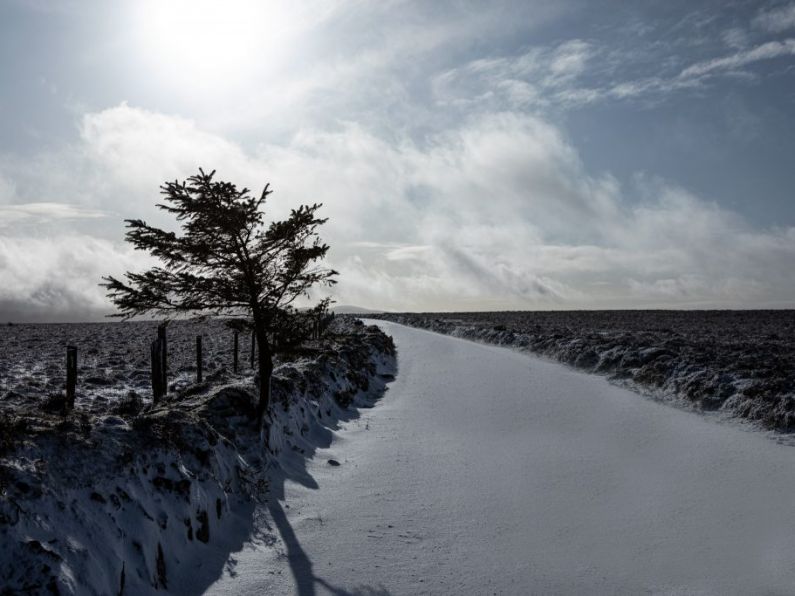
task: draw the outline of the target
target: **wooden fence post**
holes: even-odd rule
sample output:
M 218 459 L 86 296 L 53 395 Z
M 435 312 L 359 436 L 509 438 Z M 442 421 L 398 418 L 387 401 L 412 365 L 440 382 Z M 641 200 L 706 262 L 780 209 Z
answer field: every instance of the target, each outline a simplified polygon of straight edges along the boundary
M 163 388 L 163 380 L 164 376 L 162 370 L 162 365 L 163 361 L 162 354 L 162 341 L 158 338 L 153 341 L 151 345 L 151 377 L 153 396 L 153 403 L 157 403 L 162 398 L 164 393 Z
M 202 345 L 202 338 L 199 334 L 196 337 L 196 353 L 197 379 L 197 383 L 202 383 L 202 368 L 203 364 Z
M 255 365 L 255 361 L 256 339 L 256 335 L 254 331 L 252 331 L 251 338 L 251 342 L 250 363 L 250 367 L 253 369 Z
M 238 367 L 238 362 L 239 340 L 239 332 L 235 330 L 234 335 L 233 358 L 233 372 L 237 373 Z
M 167 373 L 168 369 L 167 364 L 167 346 L 166 323 L 161 323 L 158 327 L 158 339 L 161 344 L 160 350 L 161 358 L 161 367 L 160 367 L 162 378 L 161 382 L 162 392 L 164 396 L 167 392 L 168 388 Z
M 67 346 L 66 367 L 66 404 L 69 409 L 74 409 L 75 397 L 77 374 L 77 347 L 73 346 Z

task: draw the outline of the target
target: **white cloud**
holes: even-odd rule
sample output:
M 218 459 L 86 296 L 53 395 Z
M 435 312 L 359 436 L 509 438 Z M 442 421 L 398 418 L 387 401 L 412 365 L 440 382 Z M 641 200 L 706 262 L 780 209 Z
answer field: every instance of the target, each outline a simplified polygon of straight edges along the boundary
M 577 153 L 560 130 L 540 117 L 507 112 L 476 116 L 459 126 L 416 143 L 406 138 L 389 143 L 360 126 L 349 123 L 334 131 L 303 130 L 284 146 L 267 145 L 252 153 L 185 120 L 121 105 L 86 117 L 80 142 L 63 151 L 79 162 L 71 187 L 60 189 L 69 196 L 89 187 L 91 199 L 79 208 L 137 215 L 151 212 L 159 183 L 192 174 L 198 164 L 217 168 L 219 177 L 256 188 L 270 181 L 275 191 L 269 213 L 278 218 L 300 202 L 324 202 L 323 213 L 331 218 L 322 233 L 332 247 L 331 264 L 342 273 L 336 295 L 340 302 L 395 309 L 568 308 L 674 305 L 744 306 L 791 303 L 795 284 L 790 264 L 795 258 L 795 228 L 756 230 L 737 215 L 667 183 L 641 179 L 632 189 L 623 189 L 612 176 L 588 174 Z M 0 284 L 14 303 L 87 305 L 96 310 L 105 305 L 95 284 L 101 275 L 141 266 L 139 261 L 110 241 L 72 238 L 3 238 Z M 13 172 L 0 171 L 6 180 L 14 180 Z
M 106 217 L 105 213 L 97 210 L 85 209 L 68 204 L 48 202 L 39 202 L 37 203 L 0 205 L 0 228 L 5 228 L 22 223 L 37 223 L 55 220 L 82 219 L 94 219 Z
M 781 41 L 769 41 L 750 48 L 741 49 L 729 55 L 695 62 L 684 68 L 676 76 L 666 76 L 662 75 L 622 81 L 606 88 L 596 88 L 581 96 L 585 103 L 608 98 L 625 99 L 653 96 L 663 97 L 677 91 L 702 87 L 711 78 L 722 76 L 751 75 L 745 68 L 759 62 L 795 55 L 795 39 L 788 39 Z M 736 33 L 733 41 L 738 42 Z
M 119 238 L 123 218 L 143 218 L 164 226 L 169 220 L 154 206 L 161 198 L 158 187 L 166 181 L 186 178 L 201 167 L 221 169 L 229 178 L 255 187 L 265 183 L 266 175 L 237 144 L 198 128 L 192 120 L 131 107 L 124 103 L 118 106 L 83 116 L 79 123 L 79 139 L 70 145 L 49 148 L 30 158 L 23 159 L 0 155 L 0 221 L 10 222 L 25 219 L 25 223 L 43 223 L 69 219 L 93 219 L 91 234 L 111 239 Z
M 747 48 L 748 38 L 745 31 L 735 28 L 723 32 L 723 41 L 735 50 L 730 54 L 694 62 L 672 73 L 666 60 L 659 58 L 653 63 L 644 65 L 644 70 L 657 73 L 642 77 L 628 75 L 638 66 L 631 52 L 619 52 L 576 38 L 550 47 L 534 47 L 518 55 L 474 60 L 463 66 L 445 71 L 434 78 L 433 87 L 437 102 L 444 106 L 454 106 L 465 109 L 479 108 L 484 111 L 504 109 L 530 109 L 543 110 L 578 107 L 601 101 L 664 98 L 677 91 L 702 88 L 710 79 L 721 76 L 752 76 L 751 66 L 761 62 L 795 55 L 795 39 L 772 40 Z
M 748 46 L 749 42 L 749 36 L 747 30 L 737 27 L 732 27 L 725 30 L 721 35 L 723 42 L 729 47 L 735 49 L 742 49 Z
M 667 304 L 747 305 L 763 300 L 785 302 L 794 286 L 787 264 L 795 255 L 794 230 L 754 230 L 737 215 L 666 184 L 641 183 L 635 191 L 644 200 L 631 202 L 613 177 L 588 175 L 577 154 L 559 130 L 537 117 L 507 113 L 475 118 L 459 129 L 435 136 L 422 146 L 405 141 L 391 147 L 356 126 L 336 133 L 305 134 L 270 163 L 293 199 L 322 195 L 332 218 L 328 230 L 334 249 L 335 266 L 342 271 L 340 300 L 390 308 L 428 308 L 633 306 L 666 303 L 658 289 L 658 280 L 687 279 L 689 291 L 672 297 Z M 301 170 L 314 173 L 298 180 Z
M 762 11 L 754 18 L 753 23 L 756 27 L 775 33 L 779 33 L 791 29 L 795 28 L 795 3 L 791 3 L 770 10 Z
M 262 73 L 271 67 L 268 59 L 257 58 L 256 65 L 246 71 L 246 81 L 230 93 L 223 90 L 223 102 L 205 97 L 196 103 L 192 84 L 175 85 L 174 94 L 187 97 L 186 104 L 215 130 L 233 131 L 250 137 L 255 130 L 262 137 L 289 136 L 302 126 L 327 128 L 333 119 L 357 121 L 372 129 L 387 126 L 382 115 L 389 113 L 389 129 L 432 127 L 436 119 L 417 98 L 427 83 L 451 58 L 488 44 L 497 36 L 526 34 L 547 25 L 557 17 L 571 9 L 570 1 L 524 0 L 493 0 L 484 11 L 483 3 L 471 0 L 426 2 L 411 0 L 368 2 L 340 0 L 335 2 L 311 2 L 303 12 L 324 15 L 322 19 L 314 15 L 308 18 L 301 37 L 278 53 L 279 71 L 271 76 Z M 291 2 L 300 6 L 306 2 Z
M 195 172 L 198 167 L 211 163 L 230 171 L 230 175 L 241 175 L 241 170 L 251 172 L 246 156 L 238 146 L 218 136 L 200 130 L 192 120 L 129 107 L 125 103 L 120 106 L 85 115 L 80 126 L 81 150 L 85 159 L 103 168 L 104 175 L 129 187 L 145 190 L 150 192 L 165 180 Z
M 551 85 L 558 85 L 575 78 L 580 75 L 585 71 L 588 61 L 593 57 L 594 47 L 590 44 L 582 40 L 574 39 L 560 44 L 553 52 L 548 66 L 550 75 L 548 82 Z
M 0 236 L 0 320 L 17 318 L 54 321 L 95 319 L 112 310 L 105 299 L 104 289 L 99 286 L 104 275 L 120 275 L 126 270 L 143 268 L 151 262 L 149 258 L 126 247 L 120 248 L 107 241 L 73 233 L 39 238 L 12 236 Z
M 787 39 L 783 41 L 773 41 L 767 42 L 750 49 L 737 52 L 728 56 L 696 63 L 686 68 L 680 73 L 679 78 L 684 79 L 702 78 L 708 75 L 713 75 L 717 73 L 735 70 L 756 62 L 773 59 L 778 57 L 795 55 L 795 39 Z
M 578 87 L 577 79 L 586 72 L 589 63 L 598 56 L 598 48 L 584 40 L 572 39 L 550 47 L 534 47 L 517 56 L 507 56 L 473 60 L 463 66 L 448 70 L 436 76 L 433 81 L 433 88 L 437 101 L 443 104 L 454 104 L 464 98 L 480 103 L 502 103 L 512 107 L 543 106 L 548 105 L 554 97 Z

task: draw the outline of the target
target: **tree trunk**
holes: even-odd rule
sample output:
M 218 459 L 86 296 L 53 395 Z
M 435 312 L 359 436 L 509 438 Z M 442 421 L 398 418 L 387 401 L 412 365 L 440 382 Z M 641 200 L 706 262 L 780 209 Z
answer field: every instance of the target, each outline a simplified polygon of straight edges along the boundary
M 257 406 L 257 415 L 258 423 L 261 425 L 270 405 L 271 391 L 271 378 L 273 370 L 272 350 L 267 338 L 266 326 L 262 320 L 255 320 L 255 332 L 258 348 L 257 353 L 259 380 L 259 398 Z

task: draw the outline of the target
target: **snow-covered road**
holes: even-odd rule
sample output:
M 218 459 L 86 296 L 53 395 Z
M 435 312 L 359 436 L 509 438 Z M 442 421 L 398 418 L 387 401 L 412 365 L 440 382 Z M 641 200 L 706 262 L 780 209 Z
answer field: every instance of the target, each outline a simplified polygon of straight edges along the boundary
M 270 507 L 269 525 L 278 538 L 276 545 L 250 544 L 232 556 L 235 565 L 208 592 L 218 594 L 795 594 L 795 447 L 780 445 L 761 433 L 751 432 L 662 405 L 611 385 L 605 380 L 522 354 L 382 322 L 377 323 L 394 337 L 399 353 L 399 373 L 381 402 L 338 432 L 330 448 L 319 451 L 307 467 L 313 481 L 285 486 L 286 499 Z M 341 461 L 339 468 L 327 464 L 329 457 Z

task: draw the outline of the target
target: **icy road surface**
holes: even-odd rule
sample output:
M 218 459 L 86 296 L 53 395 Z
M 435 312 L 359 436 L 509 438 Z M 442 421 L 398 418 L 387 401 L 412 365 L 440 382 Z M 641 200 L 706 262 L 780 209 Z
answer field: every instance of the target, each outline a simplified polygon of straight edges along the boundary
M 319 451 L 307 467 L 318 488 L 287 482 L 285 500 L 270 507 L 269 526 L 279 537 L 275 545 L 251 544 L 232 556 L 234 566 L 208 592 L 212 594 L 760 594 L 795 594 L 795 448 L 778 444 L 763 434 L 744 430 L 654 402 L 610 385 L 606 380 L 501 348 L 486 346 L 384 322 L 377 323 L 394 337 L 399 353 L 399 373 L 381 402 L 339 431 L 330 448 Z M 339 468 L 327 464 L 329 457 L 340 461 Z

